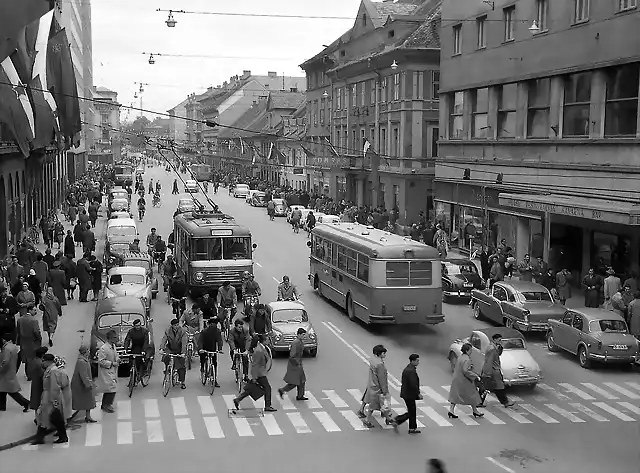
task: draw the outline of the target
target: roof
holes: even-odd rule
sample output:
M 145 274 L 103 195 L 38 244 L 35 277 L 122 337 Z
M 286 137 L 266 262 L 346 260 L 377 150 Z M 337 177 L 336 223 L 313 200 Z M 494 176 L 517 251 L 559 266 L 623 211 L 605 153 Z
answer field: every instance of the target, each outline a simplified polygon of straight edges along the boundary
M 113 227 L 136 227 L 136 224 L 134 220 L 130 218 L 120 218 L 116 219 L 112 219 L 108 221 L 107 226 L 108 228 Z
M 233 128 L 223 126 L 218 136 L 219 139 L 225 139 L 250 136 L 255 132 L 259 132 L 264 125 L 258 124 L 260 118 L 267 112 L 267 101 L 261 100 L 249 108 L 237 121 L 233 123 Z M 238 128 L 244 131 L 237 130 Z
M 152 257 L 151 256 L 148 252 L 144 251 L 134 252 L 136 251 L 132 252 L 127 252 L 122 255 L 122 258 L 126 260 L 148 260 Z
M 234 236 L 245 237 L 252 236 L 249 228 L 240 225 L 234 221 L 232 216 L 223 214 L 211 215 L 207 217 L 202 217 L 196 213 L 184 213 L 176 216 L 174 220 L 175 224 L 180 226 L 188 231 L 194 236 L 207 237 L 211 237 L 213 231 L 230 231 L 229 235 L 218 235 L 221 236 Z
M 266 304 L 274 310 L 304 310 L 304 305 L 302 302 L 294 301 L 276 301 Z
M 95 89 L 96 92 L 101 93 L 111 93 L 116 94 L 116 92 L 105 87 L 101 86 L 96 86 Z
M 441 25 L 442 3 L 439 3 L 431 12 L 427 18 L 404 42 L 402 47 L 411 49 L 420 48 L 440 49 L 440 37 L 439 32 Z
M 491 340 L 494 335 L 498 334 L 502 336 L 502 338 L 524 338 L 523 334 L 519 331 L 515 329 L 503 327 L 491 327 L 487 328 L 481 329 L 475 331 L 483 333 Z
M 269 94 L 268 105 L 269 110 L 282 109 L 286 109 L 297 110 L 300 105 L 304 103 L 306 99 L 306 95 L 304 93 L 290 92 L 273 92 Z
M 546 292 L 547 291 L 545 287 L 537 283 L 530 281 L 511 280 L 507 281 L 499 281 L 495 283 L 508 287 L 510 287 L 520 292 L 538 292 L 542 290 Z
M 581 308 L 579 309 L 569 309 L 573 312 L 579 313 L 584 316 L 589 320 L 599 320 L 603 319 L 612 320 L 617 320 L 624 321 L 624 318 L 614 312 L 607 310 L 596 308 Z
M 371 2 L 377 15 L 377 18 L 372 18 L 374 25 L 378 27 L 385 23 L 389 16 L 408 16 L 416 13 L 421 5 L 424 3 L 424 0 L 397 0 L 395 1 Z
M 146 315 L 146 309 L 140 298 L 133 296 L 118 296 L 116 297 L 99 299 L 96 304 L 95 315 L 102 315 L 106 313 L 133 313 L 142 315 Z
M 116 266 L 111 268 L 108 272 L 109 275 L 117 274 L 132 275 L 142 275 L 146 276 L 146 269 L 139 266 Z
M 448 258 L 441 261 L 444 263 L 448 263 L 467 264 L 471 264 L 472 262 L 470 259 L 466 258 Z

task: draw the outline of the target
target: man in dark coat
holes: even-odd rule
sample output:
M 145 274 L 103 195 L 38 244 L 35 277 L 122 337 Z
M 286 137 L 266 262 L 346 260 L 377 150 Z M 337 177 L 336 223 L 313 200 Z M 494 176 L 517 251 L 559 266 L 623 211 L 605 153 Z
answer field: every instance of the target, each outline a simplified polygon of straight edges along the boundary
M 19 311 L 19 308 L 14 297 L 10 295 L 6 286 L 0 282 L 0 335 L 3 333 L 8 333 L 12 335 L 12 340 L 16 341 L 16 320 L 15 318 Z
M 416 401 L 424 398 L 420 392 L 420 383 L 418 374 L 416 369 L 420 361 L 418 353 L 409 355 L 409 364 L 403 369 L 401 380 L 401 390 L 400 395 L 407 407 L 407 412 L 396 417 L 396 424 L 399 425 L 409 420 L 409 434 L 418 434 L 422 432 L 417 429 L 417 414 Z
M 33 269 L 40 284 L 42 290 L 47 280 L 47 276 L 49 268 L 46 262 L 45 262 L 41 253 L 37 253 L 36 260 L 33 265 Z
M 86 252 L 90 252 L 95 250 L 95 236 L 92 230 L 88 227 L 86 227 L 83 234 L 83 250 L 86 254 Z
M 76 273 L 78 280 L 78 284 L 80 288 L 80 292 L 79 299 L 80 302 L 87 302 L 87 298 L 88 292 L 92 286 L 91 269 L 89 262 L 87 258 L 90 256 L 90 252 L 85 252 L 82 258 L 77 262 Z
M 91 255 L 89 259 L 89 264 L 92 270 L 91 276 L 92 280 L 91 288 L 93 293 L 93 300 L 96 301 L 98 300 L 98 295 L 101 289 L 102 285 L 102 278 L 103 266 L 100 262 L 95 255 Z
M 9 285 L 12 287 L 19 281 L 19 277 L 25 275 L 25 271 L 23 267 L 19 264 L 18 259 L 15 255 L 11 257 L 11 264 L 7 268 L 7 272 L 9 281 Z
M 24 271 L 28 272 L 35 259 L 35 253 L 24 241 L 20 246 L 16 253 L 16 256 L 18 260 L 18 263 L 24 267 Z
M 39 323 L 35 316 L 37 309 L 33 306 L 28 313 L 20 317 L 17 322 L 17 343 L 20 347 L 20 357 L 16 371 L 18 370 L 21 363 L 25 363 L 25 375 L 29 373 L 27 365 L 35 358 L 35 352 L 37 348 L 41 347 L 42 343 L 42 337 Z
M 595 274 L 594 268 L 590 268 L 587 275 L 582 279 L 582 284 L 585 296 L 585 307 L 592 308 L 598 308 L 600 304 L 600 290 L 603 284 L 602 276 Z
M 49 271 L 53 266 L 53 264 L 55 260 L 55 257 L 53 256 L 50 248 L 47 248 L 43 257 L 43 261 L 47 264 Z
M 54 294 L 58 299 L 61 305 L 67 305 L 67 301 L 65 295 L 65 289 L 67 286 L 67 280 L 65 272 L 62 268 L 62 263 L 59 261 L 55 261 L 53 267 L 49 272 L 48 277 L 48 282 L 49 286 L 53 289 Z
M 287 385 L 278 389 L 278 393 L 281 398 L 288 392 L 297 387 L 297 393 L 296 400 L 301 401 L 309 400 L 304 396 L 305 392 L 306 376 L 304 370 L 302 361 L 304 353 L 304 343 L 303 339 L 306 333 L 305 328 L 298 328 L 296 338 L 291 344 L 287 370 L 283 379 Z
M 92 202 L 89 206 L 89 212 L 88 210 L 90 221 L 91 221 L 91 225 L 94 229 L 98 216 L 98 212 L 99 206 L 96 202 Z

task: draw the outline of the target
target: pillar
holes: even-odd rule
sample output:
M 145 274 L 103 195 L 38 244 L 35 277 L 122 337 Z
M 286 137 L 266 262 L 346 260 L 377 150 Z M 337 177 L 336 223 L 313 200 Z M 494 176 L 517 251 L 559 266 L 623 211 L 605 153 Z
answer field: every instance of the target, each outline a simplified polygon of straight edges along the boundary
M 591 266 L 591 251 L 592 231 L 587 228 L 582 228 L 582 270 L 581 277 L 586 274 L 588 270 Z
M 543 246 L 543 260 L 548 263 L 549 260 L 550 248 L 551 226 L 551 215 L 549 212 L 545 212 L 543 222 L 543 239 L 544 243 Z
M 524 255 L 530 253 L 530 245 L 531 239 L 530 230 L 529 219 L 522 217 L 518 217 L 517 221 L 516 240 L 516 257 L 518 261 L 522 261 Z M 544 260 L 548 262 L 548 258 Z

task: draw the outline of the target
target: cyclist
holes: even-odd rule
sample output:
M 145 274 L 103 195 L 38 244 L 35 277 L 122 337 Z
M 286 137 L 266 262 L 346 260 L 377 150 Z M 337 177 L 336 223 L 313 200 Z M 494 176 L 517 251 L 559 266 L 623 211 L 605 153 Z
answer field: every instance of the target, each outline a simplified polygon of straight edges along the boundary
M 178 355 L 186 355 L 187 347 L 187 332 L 179 325 L 179 321 L 177 318 L 172 320 L 170 325 L 166 331 L 161 342 L 160 349 L 166 353 Z M 174 358 L 174 367 L 177 368 L 179 380 L 181 384 L 181 389 L 186 389 L 185 379 L 186 371 L 185 358 Z M 165 375 L 168 368 L 170 360 L 170 356 L 163 356 L 163 362 L 165 365 Z
M 205 320 L 216 319 L 213 321 L 218 322 L 218 315 L 216 307 L 216 302 L 211 293 L 214 291 L 210 291 L 203 294 L 199 303 L 199 305 L 203 313 L 203 317 Z
M 188 290 L 188 287 L 185 281 L 185 277 L 183 272 L 179 271 L 170 286 L 170 297 L 178 300 L 173 302 L 173 306 L 174 310 L 177 308 L 178 304 L 180 305 L 179 309 L 181 315 L 185 308 L 186 303 L 184 301 L 186 298 Z
M 157 239 L 156 228 L 154 227 L 155 228 L 151 228 L 151 232 L 147 237 L 146 241 L 148 249 L 148 252 L 151 254 L 155 245 Z
M 125 351 L 135 354 L 145 354 L 144 358 L 136 357 L 135 360 L 136 367 L 139 375 L 142 376 L 145 364 L 150 357 L 150 338 L 148 329 L 142 327 L 140 318 L 133 321 L 133 326 L 127 333 L 124 343 L 124 347 Z
M 221 322 L 224 323 L 225 316 L 224 311 L 225 308 L 231 308 L 231 320 L 227 321 L 230 323 L 236 315 L 237 301 L 237 294 L 235 288 L 231 285 L 230 281 L 225 281 L 222 287 L 218 290 L 217 297 L 217 305 L 219 309 L 219 317 Z
M 199 341 L 195 336 L 195 332 L 203 330 L 204 324 L 202 313 L 197 303 L 193 303 L 191 309 L 185 310 L 180 319 L 180 323 L 186 330 L 190 336 L 194 336 L 194 351 L 197 352 L 198 351 Z
M 202 332 L 200 338 L 200 345 L 201 349 L 209 352 L 222 353 L 223 345 L 222 335 L 218 323 L 210 320 L 206 322 L 207 326 Z M 217 381 L 218 377 L 218 365 L 217 354 L 212 356 L 212 361 L 214 369 L 216 382 L 215 383 L 215 387 L 220 387 Z M 204 370 L 206 359 L 209 354 L 201 353 L 200 358 L 201 371 Z
M 129 251 L 132 252 L 140 252 L 139 242 L 140 242 L 139 238 L 135 238 L 133 242 L 129 244 Z
M 299 294 L 296 287 L 290 283 L 289 277 L 285 275 L 282 280 L 282 283 L 278 285 L 278 290 L 277 301 L 294 301 L 299 298 Z
M 266 308 L 264 304 L 259 304 L 256 308 L 255 313 L 251 315 L 249 323 L 249 330 L 251 335 L 253 336 L 256 334 L 262 334 L 269 335 L 272 331 L 272 323 L 269 317 L 266 312 Z
M 241 320 L 236 320 L 233 327 L 229 332 L 228 341 L 230 348 L 230 354 L 232 362 L 231 370 L 236 370 L 235 359 L 235 353 L 247 353 L 250 347 L 251 341 L 251 337 L 247 328 L 246 328 Z M 242 357 L 243 369 L 243 375 L 246 381 L 248 374 L 248 361 L 247 357 Z
M 164 262 L 167 250 L 167 246 L 160 235 L 158 235 L 156 241 L 154 245 L 154 251 L 153 255 L 154 261 L 156 261 L 159 265 Z
M 218 192 L 219 186 L 219 182 L 216 181 L 214 184 L 214 193 L 217 194 Z
M 163 275 L 162 273 L 163 281 L 163 288 L 166 293 L 169 289 L 170 283 L 171 283 L 176 273 L 177 269 L 176 265 L 171 254 L 167 256 L 166 262 L 163 267 Z
M 155 185 L 155 194 L 159 196 L 161 188 L 161 184 L 160 181 L 157 181 Z
M 157 189 L 153 197 L 153 202 L 151 203 L 155 206 L 158 206 L 160 203 L 160 193 Z
M 311 210 L 307 216 L 306 221 L 306 223 L 308 232 L 311 233 L 311 232 L 315 226 L 316 222 L 316 218 L 312 211 Z
M 275 203 L 271 200 L 270 200 L 267 205 L 267 212 L 271 221 L 273 221 L 275 217 Z
M 261 296 L 261 289 L 259 285 L 254 278 L 254 274 L 252 274 L 247 271 L 245 271 L 243 275 L 244 280 L 242 284 L 242 294 L 245 299 L 252 296 L 256 297 Z
M 300 222 L 302 218 L 302 214 L 301 209 L 297 208 L 292 211 L 292 213 L 290 219 L 293 229 L 296 233 L 299 230 L 300 226 Z
M 140 197 L 137 202 L 137 206 L 138 210 L 139 218 L 142 222 L 145 213 L 146 207 L 146 201 L 144 197 Z

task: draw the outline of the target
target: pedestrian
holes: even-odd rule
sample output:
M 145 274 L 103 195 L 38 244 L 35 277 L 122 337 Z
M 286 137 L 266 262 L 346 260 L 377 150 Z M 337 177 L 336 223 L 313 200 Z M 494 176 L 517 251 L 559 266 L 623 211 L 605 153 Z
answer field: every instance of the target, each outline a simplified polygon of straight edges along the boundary
M 76 246 L 80 246 L 83 240 L 83 235 L 84 229 L 79 219 L 73 229 L 73 235 Z
M 70 222 L 74 222 L 76 221 L 77 213 L 77 207 L 73 205 L 70 205 L 67 212 L 68 216 L 68 221 Z
M 111 329 L 107 334 L 107 340 L 98 351 L 97 357 L 98 359 L 98 376 L 96 384 L 97 391 L 103 393 L 101 407 L 102 411 L 109 413 L 115 412 L 113 404 L 117 390 L 117 386 L 118 368 L 120 364 L 120 359 L 115 347 L 118 337 L 117 333 Z
M 303 366 L 304 344 L 304 338 L 307 332 L 304 328 L 298 328 L 296 339 L 291 343 L 290 348 L 289 358 L 285 375 L 283 379 L 287 385 L 278 389 L 278 393 L 281 398 L 292 389 L 297 388 L 297 393 L 296 400 L 301 401 L 305 401 L 309 399 L 305 397 L 305 391 L 306 377 Z
M 11 258 L 11 264 L 7 268 L 7 272 L 9 279 L 8 283 L 12 288 L 18 281 L 20 276 L 24 276 L 25 272 L 23 266 L 18 263 L 18 259 L 14 254 Z
M 47 280 L 47 276 L 49 268 L 47 264 L 44 260 L 42 254 L 38 252 L 36 256 L 36 260 L 32 267 L 40 284 L 41 290 L 42 291 Z
M 179 194 L 177 179 L 174 179 L 173 184 L 172 195 L 176 195 Z
M 60 249 L 64 239 L 65 233 L 63 224 L 59 221 L 56 221 L 55 225 L 54 226 L 54 238 L 58 246 L 58 249 Z
M 629 303 L 628 310 L 628 317 L 629 333 L 635 336 L 640 341 L 640 291 L 636 291 L 634 295 L 634 299 Z
M 88 227 L 85 227 L 83 234 L 83 250 L 85 253 L 95 251 L 95 245 L 96 241 L 94 232 Z
M 409 364 L 403 369 L 401 380 L 401 389 L 400 396 L 404 401 L 407 408 L 407 412 L 395 417 L 395 422 L 398 426 L 409 420 L 409 434 L 420 434 L 421 432 L 417 427 L 417 412 L 416 401 L 423 399 L 420 389 L 420 383 L 416 368 L 419 365 L 420 359 L 418 354 L 411 354 L 409 357 Z
M 42 291 L 42 287 L 34 269 L 30 269 L 26 280 L 29 286 L 29 290 L 34 294 L 35 300 L 35 305 L 39 304 L 41 296 Z
M 558 272 L 556 276 L 556 288 L 559 299 L 562 305 L 565 305 L 567 300 L 569 300 L 572 296 L 571 282 L 572 276 L 571 272 L 566 268 Z
M 64 248 L 63 246 L 65 256 L 70 256 L 75 257 L 75 245 L 73 236 L 71 230 L 67 230 L 67 233 L 65 237 L 64 244 Z
M 89 227 L 89 216 L 87 213 L 86 209 L 83 207 L 80 214 L 78 218 L 83 230 L 83 231 Z
M 276 410 L 271 403 L 272 390 L 269 382 L 267 376 L 272 364 L 272 356 L 269 349 L 265 346 L 266 334 L 257 334 L 251 344 L 251 360 L 250 373 L 252 382 L 260 386 L 264 393 L 265 405 L 264 412 L 275 412 Z M 240 409 L 239 405 L 241 401 L 249 395 L 249 391 L 246 388 L 239 397 L 232 399 L 236 409 Z
M 20 310 L 14 297 L 9 294 L 7 286 L 2 282 L 0 280 L 0 335 L 3 333 L 7 333 L 11 335 L 11 340 L 15 341 L 17 333 L 16 322 L 16 315 Z
M 38 321 L 35 316 L 37 312 L 34 306 L 28 312 L 17 320 L 17 343 L 20 348 L 20 356 L 16 370 L 17 371 L 21 363 L 25 363 L 25 373 L 30 381 L 28 373 L 28 365 L 35 356 L 35 352 L 42 344 L 42 337 Z
M 23 280 L 21 290 L 16 296 L 16 300 L 20 309 L 21 316 L 27 314 L 36 304 L 36 298 L 34 293 L 30 289 L 29 282 Z
M 50 248 L 45 249 L 45 254 L 43 257 L 44 262 L 47 264 L 49 271 L 53 266 L 54 261 L 55 263 L 55 258 L 52 254 L 52 252 Z
M 82 258 L 77 262 L 76 269 L 76 273 L 78 281 L 79 288 L 79 302 L 87 302 L 88 293 L 91 288 L 92 283 L 91 272 L 91 268 L 88 259 L 91 255 L 89 252 L 85 252 Z
M 91 277 L 91 287 L 93 295 L 93 301 L 97 301 L 99 293 L 102 287 L 102 279 L 103 267 L 101 262 L 97 259 L 95 255 L 91 255 L 89 259 L 89 264 L 92 270 Z
M 602 287 L 603 283 L 602 279 L 600 275 L 596 275 L 593 268 L 590 268 L 587 275 L 582 279 L 582 285 L 584 290 L 585 298 L 585 307 L 590 308 L 598 308 L 599 306 L 600 288 Z
M 81 411 L 85 412 L 84 422 L 89 423 L 93 423 L 97 422 L 91 417 L 91 410 L 96 407 L 95 396 L 95 386 L 92 377 L 89 356 L 89 346 L 82 344 L 79 349 L 79 353 L 71 383 L 73 418 Z
M 449 393 L 448 401 L 450 402 L 450 408 L 447 416 L 454 419 L 459 417 L 454 413 L 455 407 L 458 404 L 471 406 L 474 417 L 483 417 L 484 414 L 479 412 L 477 408 L 482 402 L 475 384 L 482 379 L 473 371 L 473 365 L 470 356 L 472 345 L 468 343 L 464 343 L 461 348 L 461 355 L 457 361 L 454 371 Z
M 77 264 L 73 260 L 73 256 L 68 254 L 64 265 L 61 265 L 61 269 L 63 269 L 65 274 L 66 284 L 65 288 L 67 293 L 67 297 L 70 301 L 74 299 L 74 294 L 77 284 Z
M 7 394 L 20 405 L 23 407 L 23 412 L 28 412 L 29 408 L 29 401 L 20 394 L 21 388 L 18 380 L 16 367 L 18 363 L 19 355 L 18 347 L 12 342 L 10 334 L 5 332 L 0 338 L 1 347 L 0 354 L 0 411 L 6 411 Z
M 95 202 L 92 202 L 89 206 L 89 217 L 91 224 L 91 228 L 95 228 L 96 223 L 98 216 L 99 205 Z
M 65 293 L 65 289 L 68 285 L 65 271 L 62 268 L 62 261 L 54 261 L 53 268 L 49 271 L 48 280 L 48 285 L 52 290 L 58 301 L 62 306 L 67 305 L 67 302 Z
M 609 267 L 606 272 L 607 276 L 604 280 L 604 286 L 603 290 L 604 294 L 604 300 L 603 309 L 608 310 L 612 310 L 611 298 L 620 290 L 622 286 L 620 278 L 617 277 L 613 268 Z
M 43 390 L 41 402 L 36 415 L 37 426 L 38 426 L 35 439 L 30 444 L 35 445 L 44 444 L 45 437 L 49 430 L 55 429 L 58 437 L 54 444 L 68 443 L 68 437 L 66 431 L 66 419 L 71 416 L 71 392 L 69 379 L 64 370 L 57 367 L 55 362 L 55 358 L 53 354 L 47 353 L 42 358 L 42 363 L 45 369 L 43 377 Z
M 43 377 L 45 370 L 43 363 L 43 357 L 48 351 L 48 347 L 39 347 L 35 353 L 35 357 L 29 367 L 29 376 L 31 380 L 30 403 L 30 409 L 36 411 L 40 407 L 43 390 Z
M 533 271 L 534 269 L 531 263 L 529 254 L 526 254 L 523 259 L 523 260 L 518 266 L 518 270 L 520 277 L 520 281 L 529 281 L 529 282 L 533 280 Z
M 491 338 L 491 343 L 485 355 L 484 365 L 482 369 L 482 381 L 486 389 L 493 392 L 504 407 L 510 407 L 514 405 L 514 402 L 510 401 L 507 396 L 502 374 L 500 356 L 502 352 L 501 340 L 502 336 L 496 333 Z
M 625 295 L 630 291 L 630 288 L 626 286 L 622 286 L 616 293 L 612 295 L 611 300 L 611 306 L 610 310 L 627 320 L 627 306 L 626 299 Z
M 362 421 L 367 428 L 374 428 L 373 419 L 373 412 L 377 410 L 380 411 L 387 425 L 393 425 L 397 428 L 395 421 L 392 416 L 389 398 L 388 373 L 384 361 L 388 350 L 382 345 L 377 345 L 373 347 L 374 359 L 370 361 L 367 387 L 365 393 L 365 398 L 366 406 L 364 410 L 367 418 Z
M 49 237 L 49 229 L 48 218 L 44 214 L 40 219 L 39 224 L 43 237 L 43 241 L 46 246 L 49 247 L 51 243 Z
M 53 288 L 49 286 L 43 298 L 39 308 L 43 311 L 42 320 L 43 329 L 48 335 L 48 341 L 49 347 L 53 347 L 53 336 L 56 330 L 58 322 L 58 318 L 62 316 L 62 308 L 60 302 L 53 292 Z

